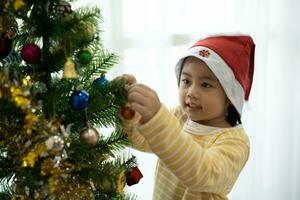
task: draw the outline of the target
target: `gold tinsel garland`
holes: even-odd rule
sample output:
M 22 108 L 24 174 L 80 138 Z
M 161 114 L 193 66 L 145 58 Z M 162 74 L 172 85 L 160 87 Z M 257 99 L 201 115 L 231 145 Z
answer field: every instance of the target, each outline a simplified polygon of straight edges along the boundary
M 60 121 L 56 120 L 49 121 L 44 119 L 39 106 L 31 93 L 31 87 L 34 83 L 29 75 L 20 80 L 22 81 L 10 80 L 8 79 L 8 75 L 1 71 L 0 72 L 0 98 L 4 98 L 14 103 L 17 107 L 21 109 L 25 116 L 24 121 L 23 128 L 20 132 L 21 135 L 25 136 L 28 140 L 22 152 L 17 152 L 21 159 L 19 168 L 34 168 L 39 158 L 44 158 L 41 165 L 40 175 L 47 177 L 49 183 L 33 193 L 36 199 L 52 198 L 55 199 L 59 197 L 59 199 L 94 199 L 93 195 L 96 190 L 103 188 L 103 186 L 95 184 L 90 181 L 82 180 L 78 177 L 71 176 L 69 172 L 79 170 L 84 166 L 75 166 L 65 160 L 64 155 L 63 146 L 59 149 L 57 146 L 53 147 L 53 140 L 58 138 L 62 145 L 65 145 L 65 141 L 69 138 L 63 138 Z M 110 187 L 106 189 L 119 194 L 122 200 L 124 197 L 124 190 L 126 179 L 125 170 L 120 170 L 120 173 L 114 177 L 110 177 Z M 25 189 L 19 189 L 16 196 L 13 197 L 13 200 L 21 199 L 26 200 L 30 198 Z M 18 136 L 11 133 L 12 140 L 16 140 Z M 113 185 L 115 181 L 117 185 Z M 6 141 L 0 141 L 2 143 Z

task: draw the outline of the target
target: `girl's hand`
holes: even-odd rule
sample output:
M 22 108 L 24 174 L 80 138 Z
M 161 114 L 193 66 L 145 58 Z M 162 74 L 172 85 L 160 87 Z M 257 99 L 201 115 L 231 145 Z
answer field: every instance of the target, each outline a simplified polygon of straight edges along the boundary
M 131 105 L 131 108 L 137 112 L 141 115 L 141 123 L 145 123 L 147 122 L 159 111 L 161 104 L 157 94 L 154 90 L 147 86 L 142 84 L 137 84 L 135 79 L 134 76 L 129 76 L 127 77 L 131 84 L 128 89 L 128 99 Z
M 138 83 L 137 82 L 137 81 L 135 77 L 136 76 L 134 76 L 130 74 L 124 74 L 120 77 L 123 78 L 125 80 L 126 84 L 130 85 Z

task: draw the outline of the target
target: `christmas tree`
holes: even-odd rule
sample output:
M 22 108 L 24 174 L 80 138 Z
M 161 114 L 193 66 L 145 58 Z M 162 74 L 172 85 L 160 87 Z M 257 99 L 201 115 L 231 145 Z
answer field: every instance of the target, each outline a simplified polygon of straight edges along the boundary
M 73 10 L 71 6 L 72 1 L 56 0 L 0 0 L 0 7 L 0 180 L 0 199 L 116 199 L 135 199 L 133 195 L 126 194 L 124 190 L 125 185 L 131 185 L 137 183 L 142 176 L 137 166 L 135 157 L 121 152 L 129 143 L 120 125 L 119 112 L 123 109 L 124 113 L 131 113 L 126 106 L 127 96 L 124 80 L 120 79 L 107 80 L 105 74 L 117 61 L 117 56 L 104 49 L 100 37 L 101 30 L 99 26 L 102 20 L 100 8 L 94 7 L 86 7 Z M 97 130 L 102 127 L 114 127 L 107 137 Z

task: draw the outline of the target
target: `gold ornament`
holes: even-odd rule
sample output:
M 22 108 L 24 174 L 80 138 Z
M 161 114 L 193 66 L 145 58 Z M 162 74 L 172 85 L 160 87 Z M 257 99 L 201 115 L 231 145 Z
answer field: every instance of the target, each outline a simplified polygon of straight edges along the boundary
M 94 25 L 90 22 L 87 23 L 87 24 L 85 37 L 86 41 L 92 41 L 94 39 L 95 35 L 95 29 Z
M 64 65 L 63 77 L 66 78 L 71 78 L 69 79 L 76 78 L 77 78 L 78 75 L 77 74 L 75 69 L 75 65 L 74 62 L 73 62 L 71 57 L 68 57 L 66 63 Z
M 121 194 L 122 193 L 125 186 L 126 181 L 125 170 L 123 170 L 120 174 L 118 178 L 117 185 L 117 192 Z
M 22 0 L 15 0 L 14 3 L 14 9 L 17 11 L 22 8 L 22 7 L 26 5 L 24 1 Z
M 95 146 L 98 143 L 99 139 L 99 134 L 97 130 L 95 128 L 91 127 L 88 127 L 84 129 L 80 134 L 80 139 L 87 144 L 91 146 Z
M 82 41 L 85 42 L 90 42 L 94 39 L 96 31 L 95 28 L 96 27 L 92 24 L 94 23 L 82 21 L 80 23 L 79 21 L 78 27 L 77 34 Z
M 116 188 L 113 178 L 109 177 L 103 177 L 101 181 L 100 182 L 100 186 L 102 190 L 106 193 L 114 192 Z

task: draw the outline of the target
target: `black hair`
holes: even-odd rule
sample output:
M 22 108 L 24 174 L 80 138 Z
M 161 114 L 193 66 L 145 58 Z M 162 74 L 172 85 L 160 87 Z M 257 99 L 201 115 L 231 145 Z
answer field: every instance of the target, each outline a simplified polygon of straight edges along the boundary
M 240 115 L 236 109 L 232 104 L 230 104 L 227 111 L 227 115 L 226 119 L 229 124 L 233 127 L 237 125 L 242 124 Z

